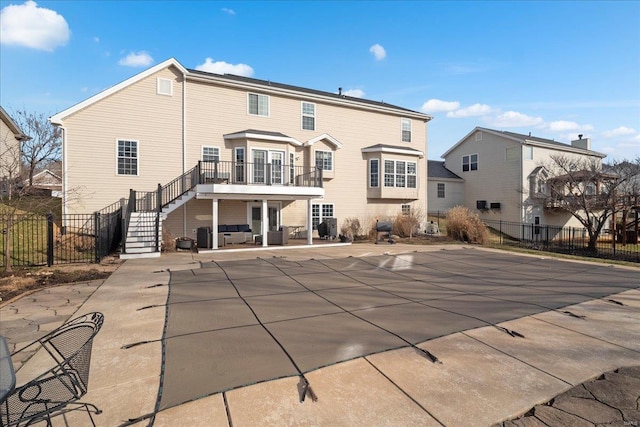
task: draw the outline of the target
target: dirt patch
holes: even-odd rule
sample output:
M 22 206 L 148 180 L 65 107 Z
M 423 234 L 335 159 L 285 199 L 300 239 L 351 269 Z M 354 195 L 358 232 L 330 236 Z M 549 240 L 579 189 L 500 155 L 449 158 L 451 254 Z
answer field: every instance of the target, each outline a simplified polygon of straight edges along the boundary
M 106 258 L 99 264 L 80 264 L 64 265 L 24 269 L 15 269 L 10 273 L 0 273 L 0 304 L 26 292 L 57 285 L 109 278 L 108 277 L 120 266 L 121 262 L 118 258 Z

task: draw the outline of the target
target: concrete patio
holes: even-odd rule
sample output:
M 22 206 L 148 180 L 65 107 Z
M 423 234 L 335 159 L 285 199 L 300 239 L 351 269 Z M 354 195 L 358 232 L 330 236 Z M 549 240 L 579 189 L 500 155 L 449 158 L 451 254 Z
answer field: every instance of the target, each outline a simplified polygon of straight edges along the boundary
M 97 404 L 104 412 L 93 417 L 99 426 L 134 425 L 204 425 L 227 426 L 282 425 L 443 425 L 488 426 L 520 415 L 583 382 L 618 367 L 640 365 L 640 270 L 586 262 L 554 261 L 554 270 L 544 270 L 544 255 L 520 256 L 519 274 L 509 275 L 497 268 L 491 277 L 478 277 L 478 289 L 510 304 L 532 298 L 526 290 L 535 289 L 538 296 L 561 291 L 550 281 L 577 269 L 597 272 L 592 281 L 572 284 L 579 299 L 560 309 L 542 309 L 506 320 L 495 318 L 502 330 L 486 323 L 492 312 L 480 312 L 473 315 L 486 320 L 468 328 L 406 347 L 340 358 L 334 364 L 304 371 L 313 393 L 300 403 L 300 378 L 296 375 L 235 387 L 157 412 L 163 363 L 163 338 L 170 272 L 197 270 L 207 263 L 262 259 L 280 261 L 334 260 L 415 253 L 437 256 L 442 251 L 478 261 L 479 257 L 506 268 L 514 255 L 463 245 L 432 246 L 360 244 L 356 245 L 198 254 L 186 253 L 166 254 L 159 258 L 127 261 L 83 303 L 71 302 L 57 309 L 53 322 L 59 322 L 80 306 L 73 316 L 92 311 L 104 312 L 106 321 L 94 344 L 90 388 L 85 400 Z M 38 317 L 38 307 L 46 311 L 45 303 L 24 299 L 0 308 L 0 319 L 5 326 L 26 314 Z M 457 274 L 464 266 L 441 261 L 430 267 L 439 280 Z M 445 309 L 456 314 L 460 307 L 475 304 L 482 297 L 456 299 L 446 295 L 438 296 L 449 304 Z M 18 370 L 18 382 L 41 371 L 36 357 Z M 87 425 L 87 414 L 74 413 L 67 415 L 68 425 Z M 600 281 L 614 295 L 602 297 L 590 293 Z M 358 281 L 370 283 L 380 277 L 359 272 Z M 418 349 L 426 350 L 438 358 L 438 364 L 429 360 Z M 23 333 L 11 343 L 29 340 Z M 524 337 L 510 335 L 504 331 L 515 331 Z M 534 301 L 544 308 L 545 298 Z M 2 325 L 0 333 L 12 337 Z M 519 287 L 535 280 L 536 286 Z M 449 282 L 450 290 L 462 283 Z M 260 363 L 260 355 L 254 353 L 255 363 Z M 423 282 L 430 283 L 427 270 Z M 247 267 L 248 278 L 255 271 Z M 505 293 L 505 283 L 513 292 Z M 213 370 L 217 361 L 211 360 Z

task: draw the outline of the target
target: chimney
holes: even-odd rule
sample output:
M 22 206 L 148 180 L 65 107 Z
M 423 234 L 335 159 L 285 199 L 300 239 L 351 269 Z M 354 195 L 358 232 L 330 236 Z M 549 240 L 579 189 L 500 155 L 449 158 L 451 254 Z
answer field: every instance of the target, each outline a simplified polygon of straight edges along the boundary
M 572 146 L 578 148 L 586 149 L 587 150 L 591 150 L 591 139 L 589 138 L 583 138 L 583 134 L 579 134 L 577 140 L 572 140 L 571 143 Z

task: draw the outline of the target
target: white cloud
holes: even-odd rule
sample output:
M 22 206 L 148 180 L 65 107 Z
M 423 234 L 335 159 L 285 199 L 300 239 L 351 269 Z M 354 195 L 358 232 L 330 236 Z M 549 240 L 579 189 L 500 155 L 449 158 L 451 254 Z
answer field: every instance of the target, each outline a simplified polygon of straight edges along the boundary
M 580 128 L 580 126 L 578 123 L 569 121 L 560 120 L 558 121 L 554 121 L 547 124 L 548 128 L 552 131 L 564 132 L 565 131 L 576 130 Z
M 359 89 L 350 89 L 343 92 L 342 91 L 343 95 L 356 98 L 364 98 L 365 94 L 365 92 L 363 90 Z
M 460 108 L 460 103 L 456 101 L 445 101 L 437 99 L 430 99 L 424 103 L 421 108 L 421 111 L 427 113 L 432 113 L 450 111 L 456 110 Z
M 100 38 L 96 36 L 94 38 L 93 36 L 93 41 L 96 43 L 100 43 Z
M 452 118 L 462 118 L 478 116 L 483 116 L 491 113 L 493 110 L 489 105 L 476 103 L 470 106 L 460 109 L 453 111 L 447 112 L 447 117 Z
M 154 61 L 152 57 L 148 53 L 144 51 L 138 52 L 130 52 L 127 56 L 120 59 L 118 63 L 119 65 L 133 67 L 145 67 L 151 65 Z
M 626 126 L 622 126 L 615 129 L 607 131 L 602 132 L 603 137 L 608 138 L 618 137 L 621 136 L 632 135 L 636 133 L 636 130 L 632 128 L 624 127 Z
M 236 15 L 236 12 L 232 9 L 226 8 L 222 8 L 221 11 L 227 14 L 232 15 Z
M 48 51 L 53 51 L 56 47 L 66 45 L 69 40 L 71 32 L 67 23 L 63 16 L 52 10 L 40 7 L 33 1 L 29 0 L 21 5 L 10 5 L 3 8 L 0 12 L 0 43 L 7 45 L 13 45 Z
M 374 55 L 375 59 L 379 61 L 385 59 L 386 57 L 386 51 L 383 46 L 379 44 L 375 44 L 370 47 L 369 51 Z
M 244 64 L 230 64 L 223 61 L 218 61 L 214 62 L 213 59 L 208 57 L 203 64 L 197 65 L 196 68 L 197 70 L 219 74 L 232 74 L 242 76 L 249 77 L 253 76 L 254 72 L 253 68 L 248 65 Z
M 493 118 L 486 120 L 493 126 L 504 128 L 508 127 L 535 126 L 543 124 L 544 122 L 543 118 L 528 116 L 519 112 L 511 111 L 507 111 Z

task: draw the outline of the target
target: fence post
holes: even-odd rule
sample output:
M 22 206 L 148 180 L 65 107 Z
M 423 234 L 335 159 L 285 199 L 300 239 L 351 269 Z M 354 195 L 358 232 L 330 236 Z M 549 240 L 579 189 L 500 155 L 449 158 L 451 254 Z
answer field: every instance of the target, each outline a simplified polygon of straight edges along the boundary
M 47 223 L 47 266 L 50 267 L 54 264 L 54 237 L 53 216 L 50 212 L 46 215 Z
M 160 216 L 162 209 L 162 188 L 161 184 L 158 184 L 157 197 L 157 206 L 155 222 L 155 251 L 158 252 L 160 251 L 160 239 L 159 235 L 160 227 Z
M 503 239 L 502 226 L 502 220 L 499 220 L 499 227 L 500 245 L 504 244 L 503 243 Z
M 95 262 L 99 264 L 101 257 L 101 241 L 100 236 L 101 232 L 100 227 L 100 212 L 94 212 L 94 225 L 95 241 L 94 245 L 95 251 Z

